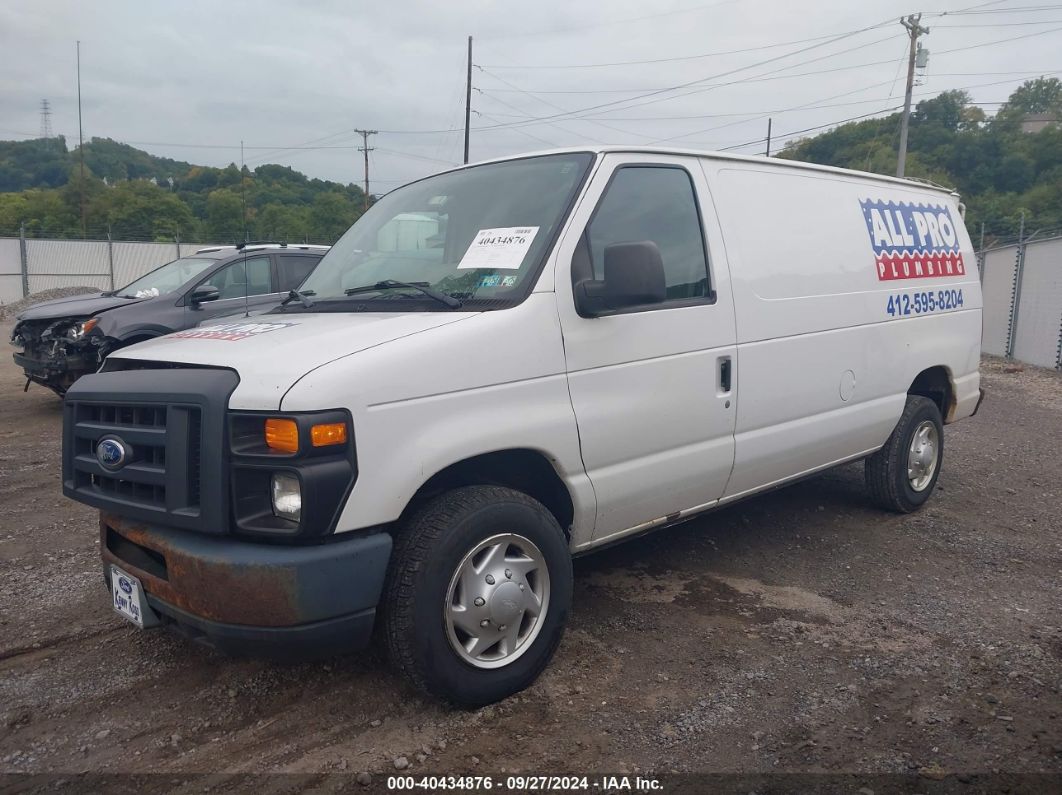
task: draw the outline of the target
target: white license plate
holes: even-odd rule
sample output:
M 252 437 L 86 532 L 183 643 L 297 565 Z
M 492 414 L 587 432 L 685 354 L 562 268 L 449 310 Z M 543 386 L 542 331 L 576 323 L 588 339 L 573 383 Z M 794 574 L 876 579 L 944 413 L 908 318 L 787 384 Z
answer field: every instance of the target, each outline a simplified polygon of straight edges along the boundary
M 137 578 L 123 571 L 116 566 L 111 566 L 111 580 L 112 602 L 115 611 L 142 629 L 144 628 L 144 603 L 142 586 Z

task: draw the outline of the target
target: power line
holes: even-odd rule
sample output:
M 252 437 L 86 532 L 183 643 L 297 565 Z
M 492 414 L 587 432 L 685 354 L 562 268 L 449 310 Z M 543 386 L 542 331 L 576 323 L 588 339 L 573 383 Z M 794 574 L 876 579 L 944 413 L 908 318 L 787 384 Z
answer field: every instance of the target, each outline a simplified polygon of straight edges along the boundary
M 443 164 L 451 166 L 461 165 L 452 161 L 420 155 L 413 153 L 389 149 L 390 148 L 375 147 L 376 151 L 386 154 L 430 162 Z
M 635 17 L 583 25 L 569 25 L 562 28 L 556 28 L 497 36 L 491 38 L 500 41 L 541 36 L 556 33 L 569 33 L 581 30 L 588 30 L 625 24 L 668 16 L 672 16 L 706 10 L 723 5 L 732 4 L 739 0 L 720 0 L 713 3 L 685 9 L 679 9 Z
M 936 51 L 936 55 L 951 53 L 969 50 L 987 46 L 1041 36 L 1060 31 L 1062 31 L 1062 26 L 1044 31 L 1040 31 L 1019 36 L 1001 39 L 953 48 L 946 50 Z
M 671 93 L 684 88 L 689 88 L 706 82 L 779 61 L 841 40 L 856 32 L 861 32 L 881 27 L 882 22 L 856 31 L 836 36 L 829 40 L 741 67 L 668 87 L 647 92 L 638 96 L 593 105 L 547 116 L 539 117 L 533 122 L 515 123 L 523 125 L 552 120 L 564 117 L 573 117 L 577 114 L 634 102 L 638 100 L 659 97 L 660 94 Z M 693 91 L 671 97 L 652 99 L 629 108 L 660 101 L 664 101 L 726 85 L 725 83 L 701 86 Z M 831 57 L 856 49 L 863 49 L 864 45 L 824 56 Z M 810 63 L 822 58 L 816 58 L 802 63 Z
M 642 65 L 688 61 L 720 56 L 746 53 L 772 49 L 784 46 L 814 42 L 834 37 L 839 34 L 827 34 L 807 38 L 731 50 L 717 51 L 685 56 L 662 58 L 610 62 L 536 65 L 497 65 L 487 64 L 482 68 L 512 70 L 554 70 L 608 68 L 621 66 Z
M 559 144 L 545 139 L 519 128 L 513 128 L 512 131 L 534 140 L 540 143 L 546 144 L 552 148 L 556 148 L 560 146 Z M 477 111 L 477 114 L 491 121 L 498 122 L 494 117 L 485 113 Z
M 478 67 L 481 72 L 521 93 L 526 95 L 550 108 L 564 112 L 564 108 L 546 100 L 536 97 L 532 93 L 525 91 L 509 81 L 486 70 L 482 67 Z M 612 126 L 601 121 L 583 120 L 596 126 L 626 135 L 631 134 L 626 131 Z M 553 125 L 558 129 L 568 132 L 557 125 Z M 500 101 L 495 98 L 495 101 Z M 518 110 L 518 108 L 512 108 Z
M 856 89 L 796 106 L 780 110 L 763 112 L 753 119 L 735 121 L 697 131 L 654 140 L 653 143 L 662 143 L 705 133 L 724 128 L 754 121 L 759 121 L 772 115 L 806 109 L 817 102 L 823 102 L 860 92 L 872 88 L 880 87 L 892 81 L 885 81 L 869 86 L 862 86 Z
M 969 24 L 938 24 L 933 27 L 940 28 L 980 28 L 987 27 L 996 28 L 1001 27 L 1022 26 L 1052 24 L 1062 23 L 1062 20 L 1039 20 L 1037 21 L 1011 22 L 977 23 Z
M 870 45 L 862 45 L 800 62 L 749 78 L 745 78 L 725 83 L 715 83 L 672 96 L 652 99 L 644 102 L 635 102 L 641 99 L 675 91 L 681 88 L 695 86 L 700 83 L 760 66 L 839 40 L 851 34 L 846 34 L 816 45 L 723 73 L 699 79 L 675 86 L 650 91 L 639 96 L 616 100 L 547 116 L 538 117 L 520 122 L 514 122 L 506 126 L 524 126 L 558 118 L 579 118 L 578 114 L 624 104 L 626 109 L 671 100 L 723 86 L 757 81 L 769 75 L 849 52 L 858 49 L 862 49 Z M 1053 29 L 1045 31 L 957 48 L 937 52 L 938 55 L 992 45 L 1052 33 Z M 869 30 L 881 27 L 880 23 L 860 30 Z M 838 70 L 850 68 L 841 66 Z M 892 63 L 891 59 L 884 63 Z
M 848 123 L 865 119 L 885 113 L 892 113 L 900 109 L 901 106 L 897 106 L 880 110 L 816 126 L 790 132 L 788 132 L 774 137 L 788 139 L 794 136 L 830 127 L 836 127 Z M 723 148 L 717 151 L 729 151 L 765 142 L 766 138 L 762 137 Z

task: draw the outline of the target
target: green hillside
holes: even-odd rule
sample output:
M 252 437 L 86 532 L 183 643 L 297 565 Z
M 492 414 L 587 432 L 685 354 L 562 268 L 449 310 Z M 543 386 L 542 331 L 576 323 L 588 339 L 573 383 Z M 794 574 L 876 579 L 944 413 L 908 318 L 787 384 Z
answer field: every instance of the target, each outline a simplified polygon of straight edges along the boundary
M 360 187 L 310 178 L 288 167 L 270 164 L 240 171 L 233 163 L 224 168 L 205 167 L 152 155 L 128 145 L 96 137 L 85 144 L 85 192 L 87 234 L 92 238 L 105 238 L 109 230 L 115 240 L 172 240 L 178 233 L 183 240 L 230 242 L 245 239 L 276 239 L 331 243 L 361 214 L 365 197 Z M 80 238 L 80 159 L 76 148 L 68 149 L 64 137 L 23 141 L 0 141 L 0 236 L 16 236 L 22 223 L 28 236 Z
M 179 234 L 184 239 L 228 243 L 245 237 L 331 243 L 359 216 L 364 202 L 360 187 L 310 178 L 288 167 L 268 164 L 251 169 L 207 167 L 155 156 L 114 140 L 95 138 L 85 145 L 87 236 L 102 239 L 109 230 L 115 239 L 168 240 Z M 989 118 L 963 91 L 949 91 L 917 104 L 911 119 L 907 175 L 958 188 L 968 208 L 967 225 L 976 241 L 984 222 L 987 241 L 1015 238 L 1024 211 L 1027 231 L 1062 229 L 1062 122 L 1031 133 L 1022 129 L 1030 114 L 1046 114 L 1062 120 L 1062 81 L 1043 78 L 1027 82 L 1014 91 L 996 115 Z M 0 143 L 0 236 L 16 235 L 24 222 L 28 236 L 80 238 L 80 173 L 78 153 L 61 138 Z M 783 157 L 887 174 L 894 174 L 900 116 L 896 115 L 845 124 L 817 136 L 791 143 L 779 155 Z
M 1017 237 L 1022 212 L 1026 214 L 1026 233 L 1038 230 L 1062 230 L 1062 82 L 1054 78 L 1029 81 L 1014 91 L 996 115 L 989 119 L 964 91 L 948 91 L 917 104 L 911 116 L 906 176 L 926 179 L 958 190 L 967 206 L 967 226 L 976 243 L 984 222 L 987 242 Z M 844 125 L 817 136 L 792 143 L 780 153 L 781 157 L 886 174 L 895 174 L 900 118 L 898 114 Z M 1021 124 L 1031 114 L 1047 114 L 1058 121 L 1037 132 L 1024 132 Z

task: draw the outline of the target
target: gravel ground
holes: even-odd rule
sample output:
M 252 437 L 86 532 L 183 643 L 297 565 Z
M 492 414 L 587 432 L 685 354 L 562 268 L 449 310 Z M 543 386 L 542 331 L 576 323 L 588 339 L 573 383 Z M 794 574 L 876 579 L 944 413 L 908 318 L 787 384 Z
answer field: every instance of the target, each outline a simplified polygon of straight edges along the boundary
M 525 693 L 476 712 L 457 711 L 420 697 L 372 653 L 313 664 L 283 664 L 221 656 L 164 631 L 140 633 L 111 613 L 100 572 L 94 512 L 59 494 L 61 402 L 40 388 L 21 393 L 22 377 L 9 361 L 0 361 L 0 655 L 0 774 L 166 774 L 152 788 L 179 789 L 186 773 L 287 773 L 255 782 L 261 791 L 292 791 L 309 785 L 328 792 L 394 774 L 614 773 L 619 774 L 722 773 L 771 774 L 760 792 L 784 780 L 778 774 L 857 774 L 866 782 L 843 791 L 890 791 L 900 773 L 918 792 L 987 775 L 1047 774 L 1031 789 L 1008 784 L 1012 792 L 1062 787 L 1062 375 L 985 360 L 983 371 L 988 396 L 979 416 L 947 428 L 947 457 L 937 494 L 923 510 L 907 517 L 881 513 L 867 504 L 860 466 L 850 466 L 577 561 L 574 605 L 569 632 L 547 673 Z M 185 791 L 241 789 L 248 782 L 220 777 Z
M 23 310 L 35 304 L 54 299 L 99 292 L 99 289 L 85 286 L 75 286 L 49 289 L 37 292 L 17 301 L 6 304 L 0 303 L 0 320 L 13 319 Z

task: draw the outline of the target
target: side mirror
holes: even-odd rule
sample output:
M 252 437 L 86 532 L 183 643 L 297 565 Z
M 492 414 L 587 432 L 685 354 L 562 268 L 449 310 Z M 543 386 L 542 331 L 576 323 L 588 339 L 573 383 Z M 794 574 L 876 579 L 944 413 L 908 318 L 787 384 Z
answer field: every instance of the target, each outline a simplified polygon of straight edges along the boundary
M 666 298 L 666 283 L 661 253 L 652 240 L 614 244 L 604 247 L 604 280 L 583 280 L 575 285 L 575 300 L 578 313 L 585 317 L 593 317 L 605 313 L 630 307 L 663 302 Z
M 210 285 L 198 285 L 192 292 L 190 296 L 190 302 L 193 306 L 197 306 L 201 303 L 217 300 L 220 296 L 220 292 L 217 287 Z

